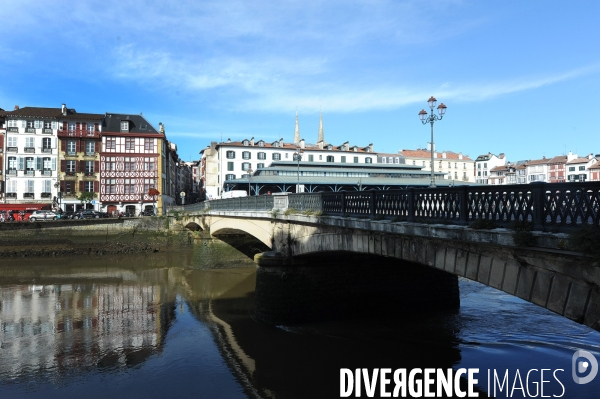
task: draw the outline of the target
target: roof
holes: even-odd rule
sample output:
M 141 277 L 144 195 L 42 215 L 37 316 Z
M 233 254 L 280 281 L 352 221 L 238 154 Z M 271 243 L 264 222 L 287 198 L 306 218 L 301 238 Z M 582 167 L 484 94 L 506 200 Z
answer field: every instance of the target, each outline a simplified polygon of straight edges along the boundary
M 585 157 L 581 157 L 572 160 L 566 163 L 569 164 L 587 163 L 590 161 L 590 158 Z
M 425 186 L 430 186 L 431 180 L 427 178 L 391 178 L 353 177 L 305 176 L 301 176 L 298 181 L 298 176 L 251 176 L 250 184 L 281 184 L 285 183 L 294 185 L 299 183 L 304 185 L 313 184 L 325 184 L 373 186 L 374 185 L 399 186 L 403 187 L 420 185 Z M 443 186 L 470 184 L 470 183 L 460 181 L 443 179 L 436 179 L 436 185 Z M 246 177 L 240 179 L 226 180 L 224 184 L 239 184 L 248 185 L 248 180 Z
M 534 165 L 547 164 L 549 163 L 549 159 L 543 158 L 544 159 L 532 160 L 528 161 L 526 165 L 529 166 Z
M 590 169 L 600 169 L 600 162 L 596 162 L 595 164 L 587 168 Z
M 360 163 L 318 162 L 300 161 L 299 165 L 303 168 L 321 168 L 346 170 L 351 169 L 383 169 L 398 170 L 415 169 L 420 170 L 423 166 L 403 164 L 392 164 L 370 163 Z M 269 168 L 293 167 L 295 170 L 298 166 L 298 162 L 294 161 L 274 161 L 269 164 Z
M 560 156 L 556 156 L 548 161 L 549 164 L 564 163 L 568 162 L 567 161 L 567 157 L 566 155 L 562 155 Z
M 96 120 L 100 121 L 104 118 L 104 114 L 86 113 L 77 113 L 75 109 L 66 108 L 67 114 L 63 116 L 62 108 L 32 107 L 22 107 L 24 108 L 19 108 L 12 111 L 5 111 L 3 114 L 8 118 L 48 118 L 64 120 Z
M 155 134 L 160 134 L 142 115 L 134 114 L 129 114 L 107 113 L 103 121 L 102 129 L 103 133 L 110 132 L 117 132 L 121 133 L 121 121 L 129 121 L 129 131 L 124 133 L 142 133 L 146 134 L 150 133 Z
M 221 142 L 216 145 L 218 146 L 227 146 L 249 148 L 271 148 L 295 150 L 300 149 L 304 151 L 308 150 L 311 151 L 331 151 L 357 153 L 365 153 L 374 154 L 374 152 L 364 150 L 370 146 L 361 147 L 361 146 L 354 146 L 348 145 L 348 150 L 343 150 L 338 146 L 329 143 L 324 145 L 322 149 L 316 144 L 305 144 L 304 148 L 300 148 L 299 144 L 293 143 L 288 143 L 284 142 L 280 144 L 279 140 L 268 143 L 263 140 L 258 140 L 254 142 L 254 145 L 244 145 L 242 141 Z M 257 144 L 261 141 L 265 142 L 262 147 Z M 328 144 L 332 146 L 331 150 L 327 149 Z M 273 143 L 279 143 L 276 147 Z M 356 147 L 357 151 L 351 150 Z
M 405 157 L 422 158 L 431 158 L 431 151 L 422 149 L 414 150 L 407 150 L 403 149 L 397 154 L 393 154 L 389 155 L 385 154 L 387 156 L 393 156 L 404 155 Z M 446 159 L 463 160 L 472 161 L 468 155 L 462 155 L 462 159 L 458 159 L 461 154 L 450 151 L 434 152 L 435 158 L 440 159 Z M 442 158 L 442 153 L 446 153 L 446 158 Z M 384 155 L 383 153 L 379 155 Z

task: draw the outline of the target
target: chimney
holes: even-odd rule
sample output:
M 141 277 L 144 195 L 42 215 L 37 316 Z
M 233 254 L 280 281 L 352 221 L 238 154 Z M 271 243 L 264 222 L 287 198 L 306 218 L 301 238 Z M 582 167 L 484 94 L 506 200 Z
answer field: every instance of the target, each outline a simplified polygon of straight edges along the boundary
M 323 140 L 319 140 L 317 144 L 319 148 L 320 149 L 322 150 L 324 146 L 324 142 Z
M 231 143 L 231 139 L 229 137 L 227 140 L 227 143 Z
M 279 146 L 282 147 L 283 147 L 284 142 L 283 144 L 283 138 L 280 138 L 279 142 Z
M 369 150 L 369 152 L 373 152 L 373 145 L 371 142 L 368 146 Z
M 17 105 L 15 105 L 14 110 L 18 110 L 19 108 L 19 106 Z
M 343 142 L 342 149 L 344 151 L 348 151 L 349 149 L 349 143 L 347 140 L 344 144 Z
M 66 104 L 64 104 L 63 102 L 61 111 L 63 116 L 66 116 L 67 115 L 67 111 Z
M 461 151 L 458 156 L 458 159 L 461 160 L 463 159 L 463 156 Z
M 250 140 L 251 147 L 252 146 L 256 145 L 255 144 L 254 138 L 253 136 Z
M 446 152 L 442 152 L 442 158 L 445 159 L 446 159 L 447 155 Z
M 427 145 L 427 151 L 431 151 L 432 150 L 432 146 L 430 142 L 428 142 Z M 433 146 L 433 151 L 435 151 L 435 143 Z
M 306 140 L 302 139 L 299 141 L 300 147 L 301 149 L 305 149 L 305 141 Z

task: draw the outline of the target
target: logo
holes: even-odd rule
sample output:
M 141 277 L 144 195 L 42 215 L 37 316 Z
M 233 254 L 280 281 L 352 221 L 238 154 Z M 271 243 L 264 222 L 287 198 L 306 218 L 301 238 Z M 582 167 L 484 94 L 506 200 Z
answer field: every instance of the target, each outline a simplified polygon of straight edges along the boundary
M 594 355 L 587 351 L 583 350 L 579 350 L 574 353 L 572 360 L 572 376 L 575 383 L 580 384 L 586 384 L 592 381 L 596 376 L 598 372 L 598 363 Z M 578 376 L 588 372 L 589 371 L 588 375 L 584 377 Z

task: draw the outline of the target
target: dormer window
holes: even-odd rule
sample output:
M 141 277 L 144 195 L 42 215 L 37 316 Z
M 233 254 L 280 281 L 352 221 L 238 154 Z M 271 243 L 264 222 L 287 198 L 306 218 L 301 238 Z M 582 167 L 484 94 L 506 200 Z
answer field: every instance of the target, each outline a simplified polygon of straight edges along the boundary
M 249 141 L 247 140 L 243 140 L 243 146 L 248 146 L 249 145 Z
M 264 147 L 264 140 L 263 142 L 262 140 L 258 142 L 258 146 L 260 147 Z
M 327 146 L 327 150 L 332 150 L 332 145 L 331 144 Z
M 121 121 L 121 131 L 127 131 L 125 132 L 129 131 L 129 121 Z
M 272 145 L 274 147 L 279 147 L 279 142 L 277 141 L 275 142 L 273 142 Z

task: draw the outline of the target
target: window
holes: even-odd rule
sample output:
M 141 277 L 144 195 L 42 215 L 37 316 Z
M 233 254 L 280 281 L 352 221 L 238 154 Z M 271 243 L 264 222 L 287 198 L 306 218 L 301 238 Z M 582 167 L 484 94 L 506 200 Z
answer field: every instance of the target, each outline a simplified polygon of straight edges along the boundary
M 245 163 L 242 163 L 242 169 L 243 171 L 247 171 L 247 170 L 251 169 L 251 164 L 247 162 L 243 162 Z
M 135 194 L 135 179 L 124 179 L 124 194 Z
M 281 154 L 279 153 L 273 153 L 272 155 L 272 159 L 277 161 L 280 160 L 281 160 Z
M 264 140 L 263 142 L 262 140 L 258 142 L 258 146 L 260 147 L 264 147 Z
M 114 137 L 106 137 L 106 143 L 105 141 L 106 150 L 112 150 L 116 149 L 116 138 Z
M 235 152 L 233 151 L 227 151 L 226 154 L 226 158 L 229 159 L 235 159 Z
M 355 163 L 359 163 L 359 158 L 355 156 L 353 159 L 354 164 Z
M 34 180 L 26 180 L 26 193 L 30 193 L 30 194 L 34 193 Z
M 154 139 L 150 138 L 145 138 L 144 141 L 144 150 L 147 151 L 153 151 L 154 149 Z
M 481 165 L 479 162 L 477 165 L 477 169 L 481 169 Z
M 569 167 L 569 170 L 570 172 L 575 171 L 575 167 Z
M 381 163 L 385 164 L 386 162 L 386 157 L 382 157 L 381 159 Z
M 125 131 L 125 132 L 129 131 L 129 121 L 121 121 L 121 131 Z
M 135 158 L 133 157 L 124 157 L 124 170 L 127 171 L 135 171 Z
M 135 139 L 130 137 L 126 137 L 128 138 L 125 138 L 125 150 L 134 150 L 135 148 Z
M 33 129 L 34 127 L 34 121 L 27 121 L 26 123 L 26 127 L 29 129 Z
M 85 154 L 88 155 L 93 155 L 95 152 L 95 142 L 93 141 L 86 141 L 85 148 Z
M 149 189 L 152 188 L 156 188 L 156 180 L 151 178 L 149 179 L 144 179 L 144 184 L 143 193 L 148 193 Z
M 448 162 L 448 168 L 451 168 L 451 162 Z
M 10 170 L 11 171 L 15 172 L 11 174 L 16 174 L 17 166 L 17 158 L 15 157 L 8 157 L 8 169 L 10 174 Z
M 265 164 L 263 163 L 258 163 L 257 165 L 257 169 L 262 168 L 266 167 L 265 166 Z
M 68 131 L 72 132 L 75 131 L 76 126 L 75 122 L 68 122 Z
M 579 170 L 578 168 L 579 171 L 584 171 L 585 170 L 585 166 L 579 166 Z
M 34 158 L 32 157 L 26 157 L 25 160 L 25 166 L 26 174 L 34 174 L 35 166 Z
M 14 120 L 9 120 L 8 123 L 8 127 L 13 127 L 17 128 L 18 126 L 18 121 Z
M 242 158 L 245 159 L 251 159 L 251 153 L 249 151 L 245 151 L 243 152 L 242 153 Z
M 26 142 L 25 147 L 28 148 L 33 149 L 35 145 L 35 137 L 27 137 L 25 138 Z
M 487 168 L 487 163 L 484 163 L 484 168 Z
M 67 143 L 67 154 L 70 155 L 75 155 L 76 151 L 76 141 L 74 140 L 68 140 Z
M 116 158 L 114 157 L 106 157 L 105 159 L 104 166 L 104 170 L 109 171 L 117 170 L 116 169 Z
M 36 120 L 34 123 L 34 127 L 37 129 L 42 129 L 43 127 L 43 121 Z
M 327 155 L 326 162 L 334 162 L 334 156 L 329 155 L 328 157 Z
M 261 160 L 265 160 L 266 158 L 266 153 L 264 152 L 259 152 L 257 155 L 257 159 Z
M 94 161 L 85 161 L 85 173 L 88 174 L 93 174 L 94 172 Z
M 289 158 L 289 153 L 285 153 L 285 157 L 286 159 Z
M 11 137 L 9 136 L 7 140 L 7 147 L 17 147 L 17 137 Z
M 234 162 L 227 162 L 227 171 L 233 171 L 234 169 Z
M 228 174 L 225 176 L 225 180 L 234 180 L 235 178 L 235 174 Z
M 89 133 L 93 134 L 95 130 L 95 128 L 94 124 L 88 123 L 87 125 L 87 129 L 88 133 Z
M 372 162 L 372 158 L 365 158 L 365 163 L 371 164 Z
M 51 138 L 47 137 L 44 137 L 42 140 L 42 151 L 45 152 L 51 152 Z
M 341 163 L 346 163 L 346 156 L 341 156 Z
M 247 140 L 243 140 L 243 146 L 248 146 L 249 145 L 249 141 Z
M 454 168 L 457 168 L 457 164 L 455 161 Z
M 482 176 L 481 175 L 481 171 L 478 171 L 477 174 L 478 177 Z
M 323 160 L 322 159 L 322 155 L 319 155 L 319 161 Z
M 149 157 L 145 157 L 144 160 L 144 170 L 151 171 L 157 170 L 157 166 L 156 161 L 157 163 L 157 158 Z M 133 163 L 134 158 L 131 158 L 131 159 Z
M 314 154 L 313 156 L 312 154 L 308 156 L 308 161 L 310 162 L 314 162 Z
M 75 165 L 76 161 L 72 160 L 67 160 L 66 163 L 66 172 L 72 174 L 76 173 L 75 172 Z
M 84 184 L 84 191 L 87 192 L 94 192 L 94 182 L 92 181 L 85 181 Z
M 42 166 L 43 174 L 51 174 L 52 166 L 52 159 L 49 157 L 46 157 L 42 158 Z
M 105 187 L 105 193 L 108 194 L 116 194 L 116 179 L 106 179 L 105 182 L 106 182 Z
M 43 192 L 46 193 L 50 193 L 51 191 L 51 180 L 44 180 L 42 184 L 43 188 Z

